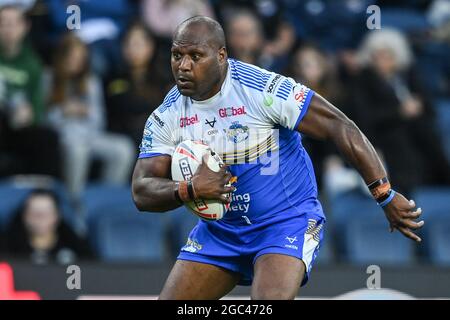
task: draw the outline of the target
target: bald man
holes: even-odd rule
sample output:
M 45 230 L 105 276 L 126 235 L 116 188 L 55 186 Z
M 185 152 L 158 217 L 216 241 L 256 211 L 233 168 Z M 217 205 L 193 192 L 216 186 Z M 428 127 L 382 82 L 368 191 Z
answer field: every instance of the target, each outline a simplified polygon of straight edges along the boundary
M 133 197 L 137 208 L 142 211 L 163 212 L 176 208 L 193 199 L 215 199 L 232 205 L 222 220 L 211 222 L 200 220 L 191 232 L 187 244 L 183 247 L 159 297 L 161 299 L 220 299 L 238 284 L 251 285 L 251 299 L 294 299 L 300 287 L 306 283 L 320 248 L 324 231 L 325 217 L 320 203 L 317 198 L 317 188 L 311 161 L 301 142 L 301 133 L 320 139 L 330 139 L 346 158 L 359 172 L 389 221 L 390 226 L 415 241 L 422 241 L 413 231 L 423 226 L 423 221 L 415 222 L 422 212 L 413 203 L 392 189 L 382 164 L 371 144 L 352 121 L 318 94 L 289 78 L 228 57 L 222 28 L 216 21 L 202 16 L 191 18 L 180 24 L 173 36 L 171 66 L 176 85 L 169 92 L 158 109 L 151 114 L 146 124 L 132 183 Z M 186 139 L 202 140 L 220 154 L 226 165 L 218 172 L 211 171 L 203 162 L 190 181 L 177 183 L 171 180 L 171 156 L 178 143 Z M 268 158 L 278 165 L 268 172 Z M 237 182 L 227 186 L 232 176 L 237 177 Z

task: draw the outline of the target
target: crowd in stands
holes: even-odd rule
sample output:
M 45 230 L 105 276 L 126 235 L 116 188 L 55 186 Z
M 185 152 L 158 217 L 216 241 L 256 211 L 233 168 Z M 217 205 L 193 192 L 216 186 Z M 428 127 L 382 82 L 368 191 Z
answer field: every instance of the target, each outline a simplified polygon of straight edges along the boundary
M 278 0 L 64 0 L 0 0 L 0 181 L 19 176 L 49 177 L 63 183 L 75 212 L 83 210 L 83 191 L 92 181 L 112 185 L 129 185 L 146 118 L 160 103 L 173 84 L 170 71 L 170 54 L 171 36 L 178 23 L 194 15 L 206 15 L 221 21 L 226 33 L 229 56 L 288 76 L 308 86 L 337 106 L 359 126 L 376 148 L 386 165 L 393 185 L 408 196 L 423 185 L 450 186 L 450 131 L 445 129 L 450 123 L 450 90 L 450 2 L 445 0 Z M 26 197 L 0 238 L 0 251 L 29 256 L 34 262 L 53 261 L 65 262 L 95 256 L 83 238 L 61 219 L 57 197 L 52 191 L 37 189 Z M 304 143 L 313 160 L 320 189 L 328 196 L 362 186 L 362 181 L 353 169 L 349 168 L 332 145 L 304 137 Z M 368 30 L 366 9 L 373 4 L 381 6 L 381 30 Z M 68 30 L 67 19 L 72 13 L 66 9 L 71 5 L 78 5 L 81 13 L 81 28 Z

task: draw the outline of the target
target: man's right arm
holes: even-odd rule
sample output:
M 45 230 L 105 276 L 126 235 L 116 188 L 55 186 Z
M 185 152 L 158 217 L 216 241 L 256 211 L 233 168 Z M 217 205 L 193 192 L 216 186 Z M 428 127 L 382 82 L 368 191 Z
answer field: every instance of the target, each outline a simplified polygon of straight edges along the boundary
M 178 207 L 182 204 L 176 199 L 175 194 L 177 186 L 175 182 L 171 180 L 171 157 L 166 155 L 152 157 L 139 159 L 136 164 L 132 180 L 132 189 L 133 199 L 137 208 L 141 211 L 158 212 L 168 211 Z M 198 198 L 219 200 L 224 203 L 228 203 L 232 200 L 225 195 L 235 190 L 235 186 L 227 186 L 231 178 L 231 174 L 227 171 L 227 166 L 222 166 L 218 172 L 213 171 L 206 165 L 207 160 L 204 156 L 200 165 L 197 170 L 192 179 L 193 187 Z
M 182 205 L 175 199 L 175 190 L 176 186 L 174 181 L 170 180 L 171 158 L 168 154 L 154 157 L 139 159 L 136 164 L 133 175 L 132 182 L 132 191 L 133 199 L 137 208 L 141 211 L 162 212 L 174 209 Z

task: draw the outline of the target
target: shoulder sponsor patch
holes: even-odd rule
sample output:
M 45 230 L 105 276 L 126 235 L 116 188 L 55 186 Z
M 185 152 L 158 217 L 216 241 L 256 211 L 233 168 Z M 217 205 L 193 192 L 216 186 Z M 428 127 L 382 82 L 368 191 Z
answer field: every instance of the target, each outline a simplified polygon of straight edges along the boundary
M 267 93 L 271 94 L 275 94 L 276 90 L 280 83 L 283 78 L 284 77 L 278 74 L 275 74 L 275 75 L 271 77 L 267 83 L 267 85 L 265 91 Z

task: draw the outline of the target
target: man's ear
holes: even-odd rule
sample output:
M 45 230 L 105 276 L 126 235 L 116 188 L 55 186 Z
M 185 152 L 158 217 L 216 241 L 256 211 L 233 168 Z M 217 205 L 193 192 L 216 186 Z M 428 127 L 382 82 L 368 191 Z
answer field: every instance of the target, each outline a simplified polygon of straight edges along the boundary
M 219 49 L 218 54 L 219 63 L 222 64 L 226 63 L 226 62 L 228 58 L 228 56 L 227 51 L 225 47 L 223 47 Z

